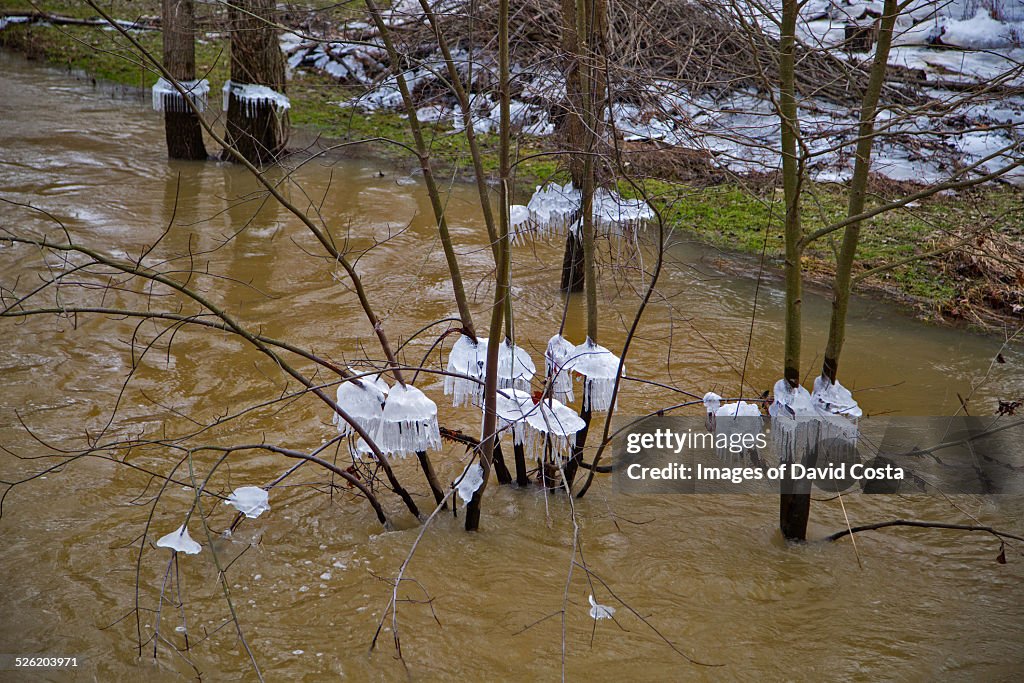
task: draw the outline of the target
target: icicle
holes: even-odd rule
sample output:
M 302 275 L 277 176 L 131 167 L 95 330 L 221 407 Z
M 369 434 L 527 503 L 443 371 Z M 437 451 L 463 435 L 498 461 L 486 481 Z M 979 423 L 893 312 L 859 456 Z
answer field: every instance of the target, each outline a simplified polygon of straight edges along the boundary
M 155 111 L 166 112 L 189 112 L 193 110 L 186 103 L 184 98 L 172 83 L 161 77 L 152 87 L 152 106 Z M 201 80 L 190 80 L 178 82 L 182 89 L 187 91 L 189 98 L 193 101 L 200 112 L 205 111 L 208 103 L 209 83 L 205 78 Z
M 574 445 L 576 434 L 587 425 L 574 410 L 553 399 L 544 399 L 538 403 L 528 412 L 526 417 L 528 428 L 525 433 L 526 450 L 536 459 L 543 459 L 549 445 L 554 462 L 560 464 L 569 456 Z
M 591 607 L 588 614 L 595 620 L 608 619 L 612 619 L 616 608 L 608 606 L 602 605 L 596 602 L 594 597 L 591 593 L 588 597 Z
M 202 546 L 191 538 L 184 524 L 176 530 L 160 538 L 156 543 L 157 547 L 169 548 L 177 552 L 183 552 L 186 554 L 197 554 L 201 551 Z
M 487 343 L 487 339 L 479 339 L 475 342 L 467 335 L 461 335 L 450 350 L 446 371 L 476 378 L 479 382 L 448 375 L 444 376 L 444 395 L 453 395 L 453 407 L 473 404 L 482 405 Z
M 338 387 L 336 403 L 343 410 L 367 433 L 372 435 L 378 429 L 383 416 L 385 400 L 385 393 L 373 382 L 367 379 L 343 381 Z M 354 432 L 352 426 L 335 412 L 332 417 L 332 421 L 337 427 L 340 435 L 348 435 Z
M 529 390 L 531 381 L 536 371 L 535 365 L 527 351 L 506 339 L 500 346 L 498 356 L 498 382 L 500 388 L 513 388 L 525 391 Z
M 240 512 L 249 518 L 257 518 L 264 512 L 270 510 L 268 502 L 268 492 L 263 488 L 252 486 L 244 486 L 235 489 L 224 503 L 226 505 L 232 505 Z
M 564 367 L 584 377 L 583 409 L 594 412 L 607 411 L 611 406 L 612 393 L 619 367 L 620 359 L 605 348 L 595 343 L 588 337 L 584 343 L 575 347 L 570 358 Z
M 573 386 L 571 372 L 566 366 L 566 362 L 571 358 L 576 347 L 569 341 L 557 333 L 549 340 L 545 356 L 545 373 L 552 385 L 552 393 L 555 398 L 563 402 L 574 402 Z
M 223 98 L 223 111 L 228 110 L 231 95 L 243 105 L 245 116 L 249 118 L 256 116 L 262 107 L 269 106 L 279 113 L 290 108 L 290 101 L 287 96 L 263 85 L 237 83 L 227 80 L 222 88 Z
M 481 465 L 477 463 L 470 463 L 461 476 L 456 488 L 460 497 L 465 504 L 469 504 L 475 493 L 483 485 L 483 469 Z
M 498 390 L 496 397 L 496 411 L 499 422 L 499 428 L 504 431 L 511 429 L 513 436 L 514 443 L 518 445 L 523 443 L 527 424 L 526 420 L 528 415 L 536 409 L 532 397 L 529 392 L 509 388 Z
M 410 453 L 437 449 L 441 447 L 436 404 L 414 386 L 397 384 L 391 388 L 384 405 L 382 420 L 374 440 L 383 453 L 404 456 Z

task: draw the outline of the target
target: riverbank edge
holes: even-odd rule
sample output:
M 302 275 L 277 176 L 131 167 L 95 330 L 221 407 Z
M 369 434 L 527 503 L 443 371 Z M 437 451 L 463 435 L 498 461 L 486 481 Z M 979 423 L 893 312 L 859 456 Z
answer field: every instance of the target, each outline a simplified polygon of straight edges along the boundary
M 765 271 L 775 278 L 781 269 L 781 234 L 776 225 L 779 209 L 774 179 L 757 178 L 748 183 L 722 182 L 706 184 L 656 179 L 643 184 L 652 186 L 655 202 L 672 229 L 721 251 L 715 267 L 738 277 L 752 277 L 749 258 L 765 252 Z M 332 82 L 320 74 L 296 73 L 288 84 L 298 147 L 312 145 L 333 157 L 385 159 L 396 167 L 411 167 L 411 160 L 398 146 L 381 143 L 344 144 L 379 135 L 400 140 L 406 124 L 399 115 L 388 112 L 364 112 L 355 107 L 338 107 L 337 100 L 345 98 L 344 89 L 324 95 Z M 917 262 L 859 283 L 856 294 L 897 303 L 917 318 L 935 324 L 1002 334 L 1008 326 L 1019 326 L 1023 318 L 986 305 L 984 299 L 969 301 L 963 279 L 934 260 Z M 135 64 L 132 69 L 116 68 L 122 58 L 84 44 L 64 27 L 35 24 L 14 24 L 0 30 L 0 47 L 85 77 L 95 84 L 106 82 L 130 92 L 145 93 L 146 71 Z M 903 256 L 883 246 L 889 244 L 917 247 L 933 237 L 919 234 L 921 226 L 901 225 L 887 215 L 875 222 L 862 245 L 862 261 L 868 268 Z M 548 140 L 527 138 L 525 155 L 541 155 L 520 165 L 516 191 L 523 197 L 548 179 L 565 179 L 556 162 L 542 154 L 555 151 Z M 472 168 L 458 142 L 463 137 L 442 129 L 436 130 L 437 160 L 449 178 L 472 181 Z M 828 249 L 809 249 L 805 257 L 806 281 L 828 296 L 834 269 Z M 1007 205 L 1015 200 L 1007 188 L 997 186 L 968 193 L 984 215 L 1007 214 Z M 841 216 L 843 198 L 837 187 L 816 183 L 816 206 L 832 210 L 823 220 Z M 959 197 L 937 196 L 925 201 L 938 216 L 961 203 Z M 876 181 L 876 190 L 907 194 L 916 189 L 912 184 Z M 497 160 L 485 135 L 485 172 L 493 172 Z M 3 14 L 14 14 L 5 1 Z M 992 211 L 986 211 L 983 205 L 992 203 Z M 1024 209 L 1019 209 L 1023 224 Z

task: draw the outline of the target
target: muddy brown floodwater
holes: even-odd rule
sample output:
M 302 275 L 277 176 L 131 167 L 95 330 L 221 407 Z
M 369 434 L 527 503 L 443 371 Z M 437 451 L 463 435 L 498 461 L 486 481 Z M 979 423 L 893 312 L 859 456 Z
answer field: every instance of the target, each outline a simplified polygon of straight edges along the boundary
M 325 473 L 308 465 L 270 494 L 272 510 L 214 544 L 228 568 L 227 585 L 247 642 L 267 680 L 319 680 L 340 675 L 355 680 L 551 680 L 561 675 L 563 597 L 567 597 L 565 670 L 569 680 L 937 680 L 1011 680 L 1024 668 L 1024 564 L 1018 551 L 997 564 L 998 543 L 985 535 L 907 529 L 860 535 L 861 569 L 849 542 L 787 547 L 776 532 L 777 501 L 765 496 L 628 496 L 616 494 L 606 477 L 577 506 L 583 560 L 635 614 L 577 568 L 569 581 L 572 527 L 564 498 L 494 486 L 488 489 L 481 533 L 468 536 L 451 516 L 440 516 L 426 533 L 409 568 L 398 615 L 404 663 L 394 656 L 389 620 L 378 650 L 367 648 L 390 594 L 389 584 L 420 531 L 392 494 L 383 497 L 400 530 L 383 532 L 367 506 L 341 489 L 328 494 Z M 296 221 L 260 197 L 244 170 L 222 163 L 178 164 L 166 162 L 161 120 L 140 97 L 122 97 L 7 54 L 0 57 L 0 197 L 43 208 L 62 221 L 78 243 L 134 258 L 172 225 L 148 263 L 193 254 L 193 285 L 253 326 L 337 360 L 379 357 L 369 328 L 343 278 Z M 37 680 L 179 680 L 195 673 L 165 642 L 192 646 L 186 654 L 208 681 L 254 677 L 233 627 L 203 528 L 194 519 L 190 527 L 205 551 L 180 558 L 182 610 L 171 600 L 155 613 L 169 553 L 151 542 L 179 525 L 192 497 L 187 486 L 171 485 L 153 511 L 158 480 L 98 458 L 83 458 L 9 492 L 2 516 L 0 653 L 77 655 L 80 671 L 43 673 Z M 104 440 L 156 434 L 171 437 L 281 395 L 286 377 L 256 352 L 224 333 L 182 328 L 145 354 L 130 347 L 137 321 L 82 315 L 73 320 L 42 316 L 0 324 L 0 444 L 25 457 L 82 447 L 112 419 Z M 285 189 L 293 200 L 315 205 L 333 235 L 359 249 L 394 233 L 357 263 L 390 334 L 398 340 L 455 311 L 426 196 L 407 170 L 375 159 L 324 160 L 302 164 Z M 679 238 L 672 247 L 661 292 L 626 363 L 630 374 L 693 390 L 738 393 L 756 282 L 715 271 L 718 254 Z M 869 413 L 947 414 L 987 372 L 1001 340 L 918 323 L 883 302 L 857 300 L 841 375 Z M 269 442 L 309 452 L 334 433 L 328 410 L 309 396 L 246 412 L 192 440 L 192 445 Z M 563 300 L 555 287 L 562 251 L 558 240 L 516 246 L 514 271 L 518 341 L 540 361 L 547 338 L 556 331 Z M 1024 503 L 1019 498 L 847 496 L 845 505 L 854 525 L 898 517 L 968 522 L 954 504 L 983 522 L 1019 532 Z M 771 278 L 761 288 L 744 394 L 768 389 L 779 373 L 782 291 Z M 456 242 L 483 321 L 489 256 L 471 187 L 454 185 L 448 209 Z M 614 349 L 635 309 L 635 272 L 603 269 L 604 314 L 602 342 Z M 249 451 L 232 457 L 209 487 L 222 492 L 243 484 L 266 484 L 294 463 Z M 1024 356 L 1009 348 L 971 405 L 991 413 L 997 398 L 1024 394 Z M 0 253 L 3 286 L 25 291 L 46 271 L 40 252 L 3 242 Z M 630 382 L 619 399 L 622 415 L 635 415 L 681 401 L 676 393 Z M 48 217 L 5 201 L 0 216 L 5 231 L 62 237 Z M 807 369 L 823 341 L 829 304 L 813 292 L 806 297 Z M 448 408 L 435 375 L 417 381 L 441 406 L 442 423 L 474 432 L 480 423 L 471 410 Z M 810 536 L 819 537 L 846 525 L 835 500 L 814 503 Z M 128 460 L 166 474 L 182 453 L 140 448 Z M 14 480 L 54 462 L 19 460 L 4 451 L 0 478 Z M 450 481 L 464 467 L 462 449 L 448 447 L 433 457 L 443 480 Z M 427 490 L 414 460 L 396 462 L 396 471 L 427 508 Z M 158 660 L 151 641 L 137 657 L 136 571 L 143 640 L 160 624 Z M 617 609 L 615 622 L 589 618 L 589 593 Z M 582 340 L 582 315 L 577 300 L 569 301 L 567 337 Z M 205 501 L 215 534 L 230 524 L 230 509 Z M 137 293 L 110 290 L 104 305 L 141 305 Z M 697 667 L 673 651 L 637 614 L 689 656 L 722 667 Z M 152 513 L 151 540 L 137 568 L 138 541 Z M 430 340 L 420 337 L 404 350 L 418 364 Z M 216 456 L 197 452 L 192 465 L 201 477 Z M 164 326 L 146 323 L 136 333 L 148 341 Z M 69 302 L 100 294 L 63 290 Z

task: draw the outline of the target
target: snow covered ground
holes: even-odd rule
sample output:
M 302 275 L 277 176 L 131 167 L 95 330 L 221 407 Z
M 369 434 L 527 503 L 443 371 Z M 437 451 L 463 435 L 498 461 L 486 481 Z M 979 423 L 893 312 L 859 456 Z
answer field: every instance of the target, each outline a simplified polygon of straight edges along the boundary
M 923 90 L 932 101 L 914 111 L 892 107 L 880 112 L 878 122 L 884 130 L 876 146 L 876 172 L 897 180 L 941 181 L 957 170 L 985 159 L 978 170 L 994 170 L 1021 157 L 1024 116 L 1024 46 L 1024 0 L 915 0 L 899 19 L 890 64 L 912 70 L 934 85 Z M 615 102 L 610 110 L 617 129 L 626 140 L 648 139 L 708 152 L 718 166 L 741 173 L 777 169 L 779 126 L 770 98 L 750 88 L 695 96 L 666 81 L 647 83 L 646 104 Z M 282 38 L 290 69 L 316 68 L 346 83 L 367 85 L 366 94 L 338 105 L 402 110 L 395 77 L 387 75 L 386 54 L 381 46 L 342 42 L 312 43 L 288 34 Z M 820 98 L 801 101 L 801 120 L 812 174 L 820 180 L 841 180 L 852 174 L 852 143 L 856 137 L 856 109 Z M 812 0 L 803 10 L 799 36 L 806 45 L 827 50 L 851 62 L 868 63 L 873 54 L 841 48 L 847 23 L 869 23 L 882 12 L 882 3 L 859 0 Z M 566 91 L 560 72 L 550 69 L 515 65 L 513 74 L 522 91 L 513 103 L 513 122 L 523 134 L 548 135 L 555 129 L 549 113 Z M 452 96 L 428 96 L 419 110 L 420 120 L 445 122 L 460 130 L 464 122 Z M 406 73 L 413 92 L 436 91 L 436 75 L 446 70 L 437 52 Z M 472 94 L 474 129 L 489 133 L 497 128 L 497 103 L 488 92 Z M 423 21 L 417 0 L 402 0 L 387 18 L 393 24 Z M 750 12 L 764 30 L 777 33 L 777 24 L 751 5 L 730 3 L 721 5 L 722 12 Z M 981 96 L 964 91 L 967 85 L 996 83 L 1000 86 Z M 470 56 L 457 48 L 452 57 L 464 68 Z M 1024 183 L 1024 170 L 1020 166 L 1008 175 L 1014 182 Z M 478 56 L 474 69 L 491 67 Z M 362 23 L 354 29 L 366 32 Z

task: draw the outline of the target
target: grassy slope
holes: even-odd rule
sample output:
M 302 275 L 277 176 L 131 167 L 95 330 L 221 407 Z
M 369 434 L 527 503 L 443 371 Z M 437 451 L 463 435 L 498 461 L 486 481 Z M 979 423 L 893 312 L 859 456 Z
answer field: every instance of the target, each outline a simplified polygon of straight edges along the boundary
M 780 207 L 769 183 L 755 183 L 750 188 L 731 183 L 704 187 L 648 179 L 646 189 L 657 198 L 671 224 L 723 248 L 760 254 L 767 233 L 767 255 L 776 261 L 782 253 Z M 1024 225 L 1024 214 L 1018 189 L 993 187 L 961 195 L 936 197 L 873 219 L 864 226 L 859 254 L 861 268 L 871 268 L 918 253 L 934 250 L 949 239 L 948 231 L 998 220 L 997 225 Z M 0 31 L 0 43 L 36 58 L 88 72 L 93 76 L 131 86 L 148 86 L 156 77 L 117 32 L 95 27 L 12 25 Z M 359 94 L 322 75 L 298 72 L 289 84 L 292 122 L 343 141 L 381 137 L 412 144 L 404 119 L 392 112 L 361 113 L 358 109 L 338 107 L 336 103 Z M 943 257 L 907 264 L 864 283 L 914 303 L 925 317 L 964 316 L 964 299 L 975 285 L 951 270 Z M 805 225 L 811 230 L 843 217 L 846 198 L 841 185 L 813 184 L 805 208 Z M 227 76 L 227 40 L 214 34 L 197 44 L 197 64 L 216 92 Z M 465 174 L 471 170 L 464 136 L 441 129 L 432 129 L 431 146 L 435 159 Z M 807 252 L 805 265 L 811 277 L 826 282 L 834 262 L 831 240 L 821 240 Z M 557 174 L 557 164 L 551 157 L 528 161 L 519 167 L 520 186 L 525 188 Z M 150 1 L 108 0 L 103 4 L 119 19 L 158 14 L 158 3 Z M 96 13 L 81 1 L 47 0 L 35 6 L 51 13 L 86 18 Z M 160 33 L 149 31 L 136 34 L 155 57 L 160 55 Z M 0 11 L 31 10 L 25 0 L 0 0 Z M 524 140 L 521 156 L 543 150 L 543 141 Z M 879 191 L 887 200 L 899 195 L 901 187 L 890 183 Z M 400 157 L 409 153 L 394 145 L 383 145 L 383 151 Z M 494 136 L 482 136 L 480 141 L 491 151 L 497 146 Z M 493 153 L 484 160 L 489 173 L 497 167 Z

